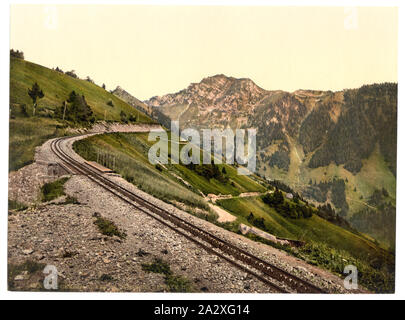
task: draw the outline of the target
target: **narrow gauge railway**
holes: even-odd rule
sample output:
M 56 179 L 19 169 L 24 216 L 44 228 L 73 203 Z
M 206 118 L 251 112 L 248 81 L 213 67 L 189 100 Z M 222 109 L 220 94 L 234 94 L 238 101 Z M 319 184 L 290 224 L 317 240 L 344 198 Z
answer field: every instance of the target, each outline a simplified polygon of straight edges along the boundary
M 72 137 L 63 137 L 52 141 L 51 148 L 55 155 L 62 161 L 62 165 L 68 168 L 72 173 L 76 173 L 87 176 L 89 179 L 133 207 L 158 221 L 162 224 L 188 239 L 204 249 L 208 252 L 217 256 L 243 271 L 255 277 L 267 285 L 272 291 L 280 293 L 328 293 L 309 282 L 296 276 L 245 251 L 234 245 L 167 211 L 114 182 L 85 162 L 79 162 L 67 154 L 61 147 L 61 142 Z

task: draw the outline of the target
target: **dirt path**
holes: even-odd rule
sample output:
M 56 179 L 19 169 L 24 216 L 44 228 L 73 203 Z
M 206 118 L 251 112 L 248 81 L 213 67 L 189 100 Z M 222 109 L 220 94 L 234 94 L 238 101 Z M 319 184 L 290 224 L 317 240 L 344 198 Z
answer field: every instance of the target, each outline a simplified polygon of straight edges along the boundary
M 216 213 L 218 214 L 218 218 L 217 221 L 221 223 L 227 223 L 232 222 L 236 220 L 236 217 L 231 214 L 225 210 L 221 208 L 220 207 L 210 203 L 208 203 L 209 207 Z
M 271 193 L 274 191 L 268 191 L 263 193 L 257 192 L 248 192 L 239 194 L 238 196 L 234 196 L 230 194 L 225 195 L 219 194 L 220 195 L 213 194 L 209 194 L 204 198 L 209 202 L 216 203 L 216 201 L 221 200 L 229 199 L 246 198 L 251 197 L 255 197 L 263 195 L 267 193 Z

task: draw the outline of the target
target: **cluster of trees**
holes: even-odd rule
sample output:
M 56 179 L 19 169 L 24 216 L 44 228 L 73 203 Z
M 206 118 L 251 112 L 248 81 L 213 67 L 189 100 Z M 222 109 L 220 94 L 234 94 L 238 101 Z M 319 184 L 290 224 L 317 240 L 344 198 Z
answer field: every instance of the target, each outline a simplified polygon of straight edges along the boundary
M 290 164 L 290 151 L 288 143 L 286 141 L 282 141 L 278 146 L 278 150 L 269 156 L 268 156 L 263 152 L 259 154 L 262 163 L 267 164 L 271 167 L 275 167 L 276 166 L 280 169 L 282 169 L 288 171 Z M 266 170 L 266 166 L 264 166 L 264 170 Z M 259 148 L 263 148 L 261 147 L 259 146 Z M 259 166 L 260 168 L 260 164 L 259 162 Z
M 122 112 L 121 110 L 120 115 L 121 122 L 127 123 L 132 122 L 137 122 L 138 120 L 138 115 L 129 114 L 131 115 L 128 116 L 123 110 Z
M 65 74 L 73 78 L 78 79 L 78 77 L 75 72 L 76 71 L 73 70 L 65 72 Z
M 384 188 L 380 189 L 382 190 L 377 189 L 375 190 L 368 201 L 369 204 L 377 207 L 385 203 L 386 198 L 390 197 L 389 196 L 388 191 Z
M 349 206 L 346 199 L 346 194 L 345 189 L 346 187 L 344 179 L 337 179 L 335 178 L 331 181 L 322 181 L 318 183 L 310 181 L 309 185 L 304 191 L 304 196 L 315 200 L 318 202 L 326 202 L 327 198 L 328 192 L 331 191 L 331 199 L 333 204 L 339 211 L 339 215 L 346 216 L 349 210 Z
M 290 161 L 289 152 L 288 150 L 282 149 L 283 150 L 278 150 L 271 155 L 269 160 L 269 164 L 271 168 L 276 166 L 280 169 L 287 171 L 289 170 Z
M 294 202 L 285 201 L 283 194 L 279 189 L 275 189 L 274 193 L 268 193 L 263 196 L 262 197 L 263 202 L 272 207 L 276 209 L 277 212 L 286 217 L 293 219 L 306 218 L 310 218 L 315 212 L 314 208 L 311 207 L 305 203 L 301 203 L 298 198 L 294 197 Z
M 336 225 L 344 228 L 351 231 L 355 231 L 347 220 L 336 213 L 334 209 L 332 207 L 330 203 L 329 203 L 322 205 L 318 206 L 318 210 L 317 215 L 326 220 Z
M 307 204 L 309 203 L 297 192 L 293 190 L 290 186 L 279 180 L 271 180 L 267 182 L 275 188 L 283 191 L 286 193 L 291 193 L 293 196 L 295 200 L 295 198 Z
M 75 70 L 73 70 L 65 72 L 60 68 L 57 65 L 57 67 L 52 70 L 54 70 L 58 72 L 63 74 L 63 73 L 73 78 L 78 79 L 80 78 L 77 75 Z M 90 78 L 90 76 L 87 76 L 84 80 L 94 84 L 95 83 L 93 79 Z M 106 86 L 103 82 L 102 87 L 105 91 L 106 87 Z
M 325 139 L 325 144 L 320 147 L 314 154 L 309 163 L 309 167 L 314 168 L 322 166 L 326 166 L 333 162 L 338 165 L 343 164 L 345 168 L 354 174 L 358 173 L 362 169 L 362 164 L 361 160 L 368 158 L 375 148 L 378 142 L 381 151 L 390 168 L 394 175 L 396 174 L 396 148 L 397 116 L 397 84 L 393 83 L 385 83 L 364 86 L 359 89 L 350 90 L 346 90 L 344 94 L 344 107 L 345 111 L 339 118 L 336 124 L 331 123 L 328 128 L 323 128 L 320 124 L 316 124 L 315 121 L 320 121 L 321 117 L 314 118 L 308 126 L 309 130 L 313 130 L 317 131 L 317 126 L 321 126 L 321 130 L 318 133 L 318 139 Z M 307 139 L 307 135 L 303 135 L 303 140 Z
M 334 179 L 331 184 L 331 199 L 336 208 L 340 209 L 340 210 L 339 214 L 342 216 L 346 216 L 349 210 L 349 206 L 346 200 L 345 183 L 343 179 Z
M 69 97 L 64 101 L 60 107 L 56 108 L 55 113 L 55 117 L 70 121 L 79 122 L 86 122 L 95 123 L 95 118 L 93 112 L 91 108 L 88 104 L 84 95 L 72 91 L 69 95 Z M 38 100 L 44 97 L 45 95 L 43 91 L 40 87 L 36 81 L 32 87 L 28 89 L 28 93 L 33 103 L 33 115 L 35 116 Z M 131 122 L 138 122 L 138 114 L 134 115 L 134 114 L 127 115 L 124 111 L 121 111 L 121 121 L 126 123 Z M 27 107 L 23 104 L 21 113 L 25 116 L 28 116 Z M 108 104 L 114 106 L 112 101 L 110 100 Z M 57 72 L 64 72 L 57 67 Z
M 333 123 L 328 111 L 331 107 L 326 105 L 322 105 L 318 108 L 314 109 L 302 123 L 299 134 L 299 142 L 303 145 L 303 149 L 306 154 L 313 151 L 321 145 L 323 141 Z
M 224 166 L 222 170 L 220 170 L 218 165 L 213 164 L 195 164 L 191 163 L 185 166 L 187 167 L 187 168 L 195 172 L 199 175 L 202 176 L 208 180 L 213 179 L 215 179 L 223 183 L 228 183 L 229 179 L 226 175 L 226 170 Z
M 84 95 L 81 95 L 73 91 L 69 95 L 68 100 L 64 101 L 61 107 L 56 110 L 56 115 L 61 118 L 65 120 L 73 121 L 78 122 L 91 122 L 91 123 L 95 122 L 95 118 L 92 110 L 90 106 L 88 105 Z
M 94 82 L 88 75 L 85 80 L 89 82 L 94 84 Z
M 395 246 L 396 232 L 395 234 L 396 226 L 396 207 L 393 205 L 388 197 L 388 192 L 384 189 L 381 190 L 376 190 L 367 202 L 372 206 L 376 207 L 376 209 L 368 207 L 353 214 L 353 215 L 350 219 L 351 224 L 357 229 L 362 232 L 369 234 L 374 237 L 389 244 L 394 251 Z
M 265 222 L 264 218 L 256 218 L 251 211 L 250 214 L 247 219 L 249 223 L 250 223 L 254 226 L 265 231 L 268 231 Z
M 22 51 L 16 50 L 16 51 L 12 49 L 10 51 L 10 56 L 13 57 L 21 59 L 24 59 L 24 53 Z

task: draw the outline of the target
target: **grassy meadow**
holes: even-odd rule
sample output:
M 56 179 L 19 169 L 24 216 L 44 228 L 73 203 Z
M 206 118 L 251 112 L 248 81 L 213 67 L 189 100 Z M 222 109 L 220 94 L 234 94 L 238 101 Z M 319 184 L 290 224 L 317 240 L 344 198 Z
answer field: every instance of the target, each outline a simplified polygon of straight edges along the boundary
M 63 121 L 54 111 L 61 108 L 63 101 L 67 100 L 72 91 L 84 96 L 93 113 L 95 120 L 121 121 L 121 112 L 125 113 L 128 118 L 131 114 L 137 123 L 148 123 L 153 122 L 150 118 L 99 86 L 88 81 L 74 78 L 31 62 L 12 57 L 10 57 L 10 126 L 9 171 L 14 171 L 34 161 L 35 148 L 49 139 L 64 135 L 68 127 L 85 127 L 91 125 L 90 123 L 81 123 L 69 121 Z M 37 101 L 38 105 L 35 116 L 33 116 L 33 103 L 28 94 L 28 90 L 37 81 L 45 96 Z
M 101 87 L 88 81 L 74 78 L 67 75 L 27 61 L 11 57 L 10 64 L 10 102 L 11 106 L 25 104 L 28 110 L 28 114 L 32 114 L 32 101 L 27 93 L 28 88 L 31 88 L 36 81 L 45 94 L 43 98 L 38 100 L 38 114 L 51 116 L 56 107 L 60 107 L 65 100 L 69 97 L 70 92 L 74 91 L 79 94 L 84 95 L 94 114 L 96 120 L 100 120 L 121 121 L 121 111 L 125 112 L 128 116 L 131 114 L 138 117 L 138 122 L 145 123 L 149 123 L 153 121 L 147 116 Z M 113 106 L 109 105 L 109 101 L 112 101 Z

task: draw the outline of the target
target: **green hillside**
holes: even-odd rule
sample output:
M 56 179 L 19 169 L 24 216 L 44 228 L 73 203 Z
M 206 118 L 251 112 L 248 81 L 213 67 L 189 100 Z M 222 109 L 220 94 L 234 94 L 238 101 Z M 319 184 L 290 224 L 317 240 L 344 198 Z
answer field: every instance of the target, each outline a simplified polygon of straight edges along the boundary
M 10 163 L 9 171 L 16 170 L 33 161 L 34 149 L 48 139 L 65 134 L 68 127 L 83 127 L 90 126 L 92 122 L 100 120 L 148 123 L 153 121 L 144 114 L 104 89 L 91 82 L 71 77 L 63 73 L 18 58 L 10 57 L 10 153 L 9 157 Z M 65 116 L 68 121 L 62 121 L 62 111 L 63 101 L 68 100 L 72 90 L 79 96 L 84 96 L 85 101 L 92 111 L 90 122 L 76 121 L 73 114 L 69 114 L 68 108 Z M 32 88 L 34 83 L 38 83 L 45 96 L 39 100 L 35 116 L 33 116 L 33 102 L 28 94 L 28 89 Z
M 306 245 L 301 248 L 284 247 L 280 248 L 306 261 L 342 275 L 345 266 L 349 264 L 357 265 L 361 273 L 360 279 L 362 284 L 375 291 L 389 292 L 393 290 L 393 270 L 394 256 L 380 247 L 370 238 L 335 225 L 317 215 L 318 210 L 312 207 L 310 215 L 294 217 L 297 207 L 309 208 L 303 200 L 288 200 L 284 194 L 284 203 L 288 209 L 284 212 L 263 202 L 262 196 L 274 188 L 256 176 L 237 176 L 235 167 L 228 165 L 218 165 L 219 172 L 223 172 L 222 176 L 212 177 L 203 176 L 198 170 L 190 166 L 166 164 L 153 166 L 148 159 L 148 151 L 153 142 L 148 141 L 148 134 L 111 133 L 91 137 L 75 142 L 74 147 L 75 151 L 88 160 L 96 161 L 109 167 L 113 167 L 127 180 L 146 192 L 186 210 L 191 213 L 214 222 L 214 217 L 201 193 L 208 193 L 233 195 L 234 198 L 216 201 L 226 210 L 238 218 L 235 222 L 221 226 L 238 233 L 240 223 L 255 226 L 278 237 L 304 241 Z M 244 192 L 259 192 L 263 195 L 242 198 L 236 196 Z
M 207 204 L 201 205 L 200 201 L 204 202 L 200 192 L 206 195 L 210 193 L 215 194 L 229 194 L 238 195 L 245 192 L 263 192 L 267 189 L 258 182 L 247 176 L 238 175 L 235 168 L 226 164 L 218 165 L 219 171 L 221 175 L 217 177 L 209 178 L 200 174 L 188 167 L 180 164 L 178 165 L 167 164 L 160 166 L 151 165 L 148 159 L 148 151 L 150 147 L 154 142 L 148 141 L 148 134 L 142 134 L 114 133 L 111 134 L 95 136 L 76 142 L 74 145 L 75 150 L 85 158 L 89 160 L 97 161 L 97 154 L 107 154 L 107 157 L 115 157 L 116 170 L 125 178 L 147 192 L 167 201 L 173 201 L 188 202 L 188 204 L 207 208 Z M 186 200 L 190 196 L 190 201 Z
M 238 217 L 237 221 L 227 227 L 236 232 L 240 223 L 257 227 L 265 231 L 282 238 L 304 241 L 307 245 L 293 250 L 287 247 L 282 248 L 294 255 L 311 263 L 333 271 L 341 275 L 345 267 L 350 264 L 355 265 L 359 271 L 359 279 L 361 284 L 374 291 L 381 292 L 392 292 L 394 287 L 394 256 L 380 247 L 368 237 L 342 228 L 327 221 L 315 214 L 308 218 L 291 218 L 281 213 L 277 208 L 264 203 L 262 197 L 252 197 L 219 200 L 218 202 L 224 209 Z M 284 203 L 291 207 L 292 202 L 284 198 Z

